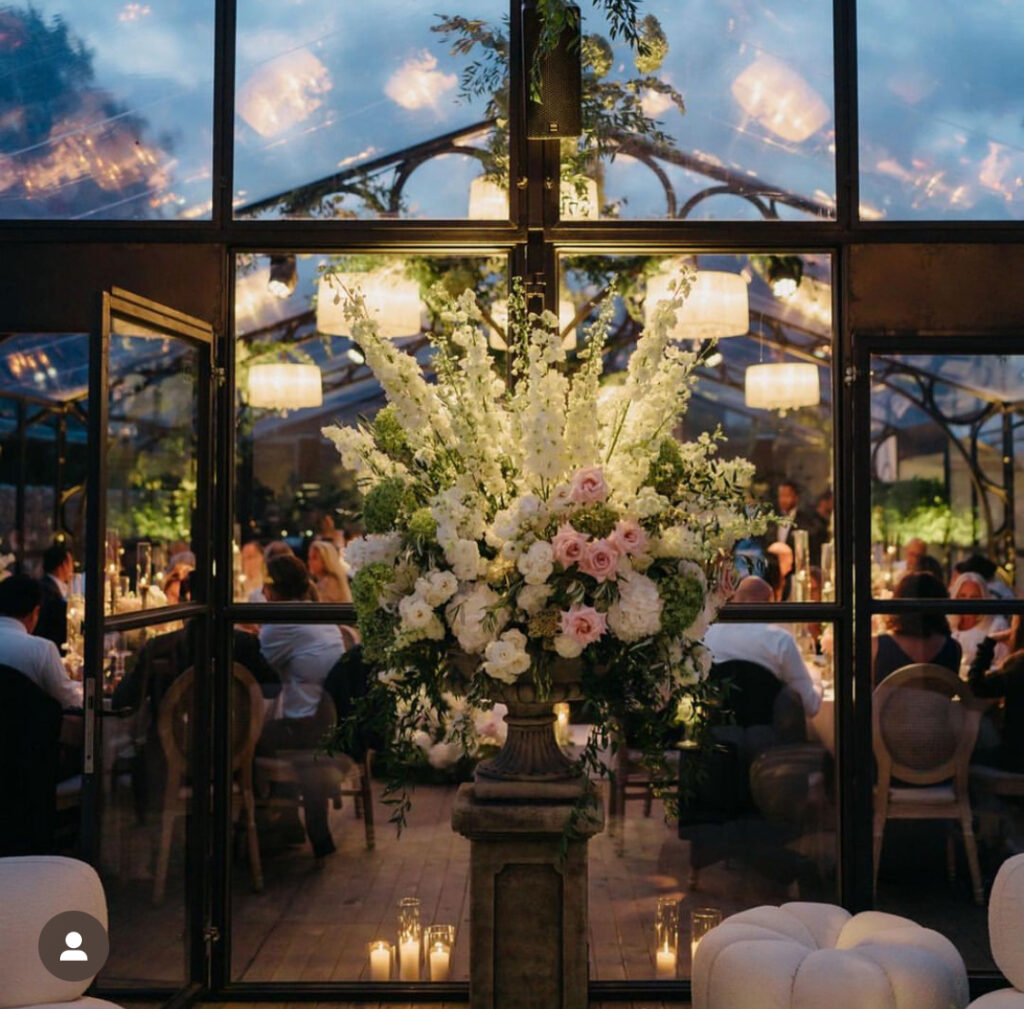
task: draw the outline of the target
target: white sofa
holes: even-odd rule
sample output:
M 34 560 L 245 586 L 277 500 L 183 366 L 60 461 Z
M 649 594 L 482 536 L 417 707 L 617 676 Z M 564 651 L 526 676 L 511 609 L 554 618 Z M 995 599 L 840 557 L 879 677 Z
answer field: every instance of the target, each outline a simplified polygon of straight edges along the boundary
M 39 936 L 45 924 L 58 913 L 72 910 L 85 912 L 107 927 L 107 906 L 101 881 L 93 868 L 84 862 L 57 856 L 0 857 L 0 1009 L 119 1009 L 112 1003 L 82 995 L 93 978 L 74 982 L 62 981 L 47 971 L 39 957 Z
M 983 995 L 971 1003 L 970 1009 L 1024 1009 L 1024 855 L 1016 855 L 1003 863 L 997 874 L 990 894 L 988 911 L 989 939 L 993 958 L 998 968 L 1014 987 L 1003 989 Z
M 762 906 L 733 915 L 704 937 L 697 948 L 692 970 L 692 1002 L 694 1009 L 936 1009 L 964 1009 L 969 999 L 966 971 L 960 955 L 948 939 L 905 918 L 879 912 L 866 912 L 853 916 L 839 906 L 795 901 L 778 907 Z

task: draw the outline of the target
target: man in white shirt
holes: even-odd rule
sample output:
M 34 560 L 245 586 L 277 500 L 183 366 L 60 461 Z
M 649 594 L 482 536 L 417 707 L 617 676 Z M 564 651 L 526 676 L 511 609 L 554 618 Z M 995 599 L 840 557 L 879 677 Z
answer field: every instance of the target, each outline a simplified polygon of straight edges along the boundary
M 821 703 L 821 691 L 812 678 L 804 663 L 793 635 L 775 624 L 719 623 L 713 625 L 705 635 L 704 642 L 711 652 L 716 663 L 739 660 L 755 663 L 769 670 L 786 686 L 792 688 L 798 695 L 809 718 L 817 713 Z M 765 581 L 755 576 L 748 576 L 741 581 L 733 598 L 737 603 L 767 603 L 773 600 L 772 588 Z
M 82 685 L 68 677 L 55 644 L 50 640 L 32 635 L 39 618 L 42 595 L 40 584 L 26 575 L 14 575 L 0 582 L 0 663 L 22 673 L 60 703 L 64 709 L 82 707 Z

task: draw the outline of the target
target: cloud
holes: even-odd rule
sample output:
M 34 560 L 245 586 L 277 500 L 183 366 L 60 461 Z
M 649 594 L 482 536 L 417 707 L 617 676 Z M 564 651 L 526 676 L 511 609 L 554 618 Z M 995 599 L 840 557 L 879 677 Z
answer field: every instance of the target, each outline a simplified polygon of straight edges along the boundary
M 385 94 L 402 107 L 409 110 L 415 110 L 429 107 L 437 111 L 441 97 L 456 86 L 457 78 L 455 74 L 446 74 L 436 70 L 437 59 L 426 51 L 422 51 L 419 56 L 409 57 L 389 79 L 385 87 Z

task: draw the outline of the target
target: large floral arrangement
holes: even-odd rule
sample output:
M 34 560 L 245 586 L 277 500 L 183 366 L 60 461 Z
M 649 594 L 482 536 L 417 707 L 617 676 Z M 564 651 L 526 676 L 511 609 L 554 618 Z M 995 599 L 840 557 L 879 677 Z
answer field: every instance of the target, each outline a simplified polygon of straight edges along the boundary
M 700 642 L 729 592 L 728 557 L 736 540 L 759 530 L 747 504 L 752 465 L 719 457 L 717 433 L 681 444 L 672 436 L 686 408 L 702 352 L 684 350 L 670 339 L 674 316 L 690 289 L 691 274 L 680 276 L 672 299 L 659 304 L 652 324 L 637 341 L 621 385 L 601 384 L 611 298 L 570 368 L 555 316 L 527 314 L 522 290 L 514 287 L 509 306 L 509 359 L 503 374 L 489 352 L 478 306 L 469 291 L 456 300 L 437 287 L 429 294 L 441 325 L 431 334 L 433 383 L 417 359 L 382 337 L 359 292 L 337 287 L 357 341 L 389 401 L 370 423 L 324 428 L 364 491 L 364 536 L 346 547 L 355 606 L 366 656 L 379 672 L 363 711 L 385 718 L 414 755 L 418 713 L 426 705 L 453 731 L 447 743 L 458 743 L 472 719 L 445 717 L 455 703 L 485 707 L 502 686 L 530 678 L 542 691 L 557 660 L 577 659 L 589 718 L 600 731 L 628 719 L 642 738 L 629 740 L 658 762 L 664 729 L 685 701 L 690 712 L 705 705 L 710 654 Z M 600 740 L 594 740 L 581 759 L 595 763 Z

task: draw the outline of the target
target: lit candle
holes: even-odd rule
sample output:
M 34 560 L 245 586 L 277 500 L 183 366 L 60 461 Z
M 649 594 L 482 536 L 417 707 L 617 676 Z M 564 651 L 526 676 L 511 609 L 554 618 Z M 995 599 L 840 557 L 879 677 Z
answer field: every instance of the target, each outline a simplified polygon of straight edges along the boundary
M 400 980 L 407 981 L 418 981 L 420 974 L 420 942 L 418 938 L 404 939 L 400 942 L 399 956 L 400 968 Z
M 700 942 L 700 939 L 691 939 L 691 962 L 695 959 L 695 955 Z
M 441 943 L 436 943 L 431 947 L 429 957 L 430 975 L 431 981 L 447 981 L 449 977 L 450 954 L 447 948 Z
M 369 953 L 371 976 L 372 981 L 389 981 L 391 974 L 391 967 L 392 949 L 390 943 L 382 940 L 378 940 L 370 944 Z
M 663 978 L 675 978 L 677 957 L 674 950 L 665 947 L 659 948 L 656 952 L 656 972 L 658 977 Z

